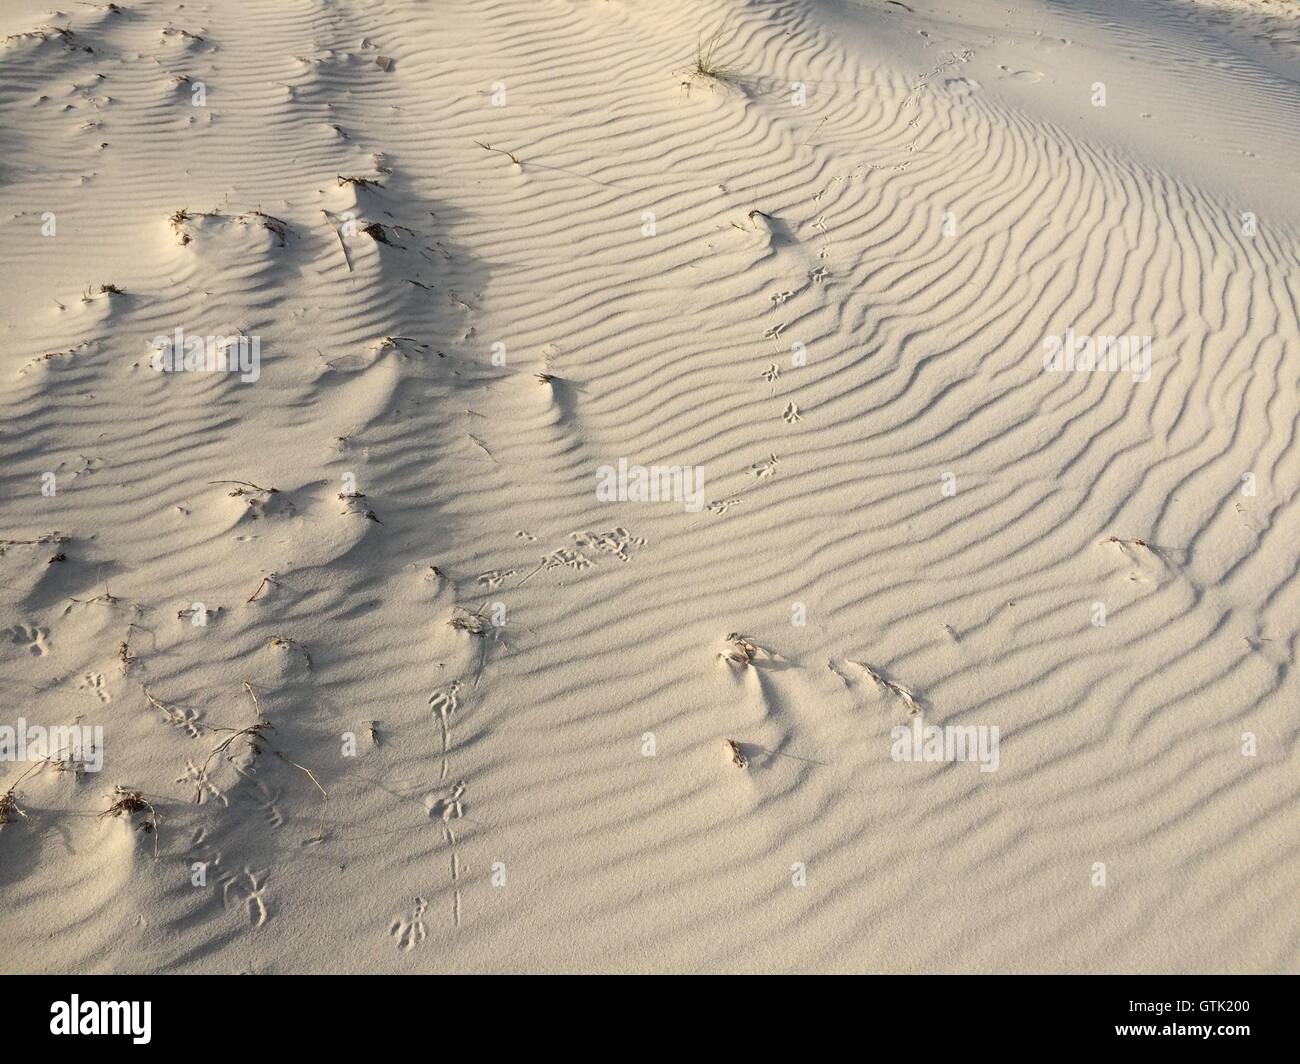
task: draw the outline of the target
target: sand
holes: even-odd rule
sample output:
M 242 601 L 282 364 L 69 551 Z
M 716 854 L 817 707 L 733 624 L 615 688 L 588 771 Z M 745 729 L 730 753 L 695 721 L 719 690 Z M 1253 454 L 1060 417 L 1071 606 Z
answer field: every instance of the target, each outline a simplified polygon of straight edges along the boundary
M 1300 970 L 1300 693 L 1294 669 L 1300 630 L 1300 325 L 1300 16 L 1281 0 L 907 0 L 383 0 L 219 0 L 66 6 L 11 0 L 0 11 L 0 375 L 4 380 L 0 578 L 0 970 L 15 972 L 1275 972 Z M 42 761 L 38 727 L 102 728 L 102 757 Z

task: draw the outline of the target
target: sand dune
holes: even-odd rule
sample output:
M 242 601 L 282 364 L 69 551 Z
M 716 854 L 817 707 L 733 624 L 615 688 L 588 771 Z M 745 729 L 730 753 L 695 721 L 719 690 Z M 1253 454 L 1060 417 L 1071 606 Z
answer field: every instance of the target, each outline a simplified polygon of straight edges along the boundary
M 0 724 L 103 726 L 103 769 L 0 762 L 17 808 L 0 831 L 0 968 L 7 971 L 1296 971 L 1300 936 L 1296 654 L 1299 637 L 1300 23 L 1292 3 L 713 0 L 302 0 L 49 6 L 20 0 L 0 16 L 0 247 L 3 251 L 4 504 L 0 513 Z M 899 760 L 914 727 L 998 729 L 998 765 Z M 634 467 L 703 470 L 700 496 L 638 501 Z M 229 372 L 157 368 L 179 329 L 218 357 L 257 354 Z M 1051 365 L 1054 337 L 1102 359 L 1092 372 Z M 120 785 L 151 806 L 103 817 Z M 712 42 L 715 77 L 693 70 L 701 42 Z

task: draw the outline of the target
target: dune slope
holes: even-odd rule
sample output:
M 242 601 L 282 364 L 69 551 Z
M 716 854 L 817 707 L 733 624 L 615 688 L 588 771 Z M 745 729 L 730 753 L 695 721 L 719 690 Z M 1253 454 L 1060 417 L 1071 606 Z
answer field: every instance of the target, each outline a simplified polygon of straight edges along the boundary
M 22 0 L 0 12 L 0 223 L 4 456 L 0 513 L 0 673 L 7 723 L 102 725 L 103 771 L 0 762 L 22 814 L 0 829 L 0 968 L 10 971 L 1297 971 L 1300 939 L 1296 648 L 1300 633 L 1300 324 L 1300 19 L 1275 2 L 927 2 L 680 0 L 255 0 L 75 6 L 62 13 Z M 895 727 L 998 728 L 998 765 L 897 760 Z M 258 342 L 253 372 L 159 372 L 155 355 L 174 333 Z M 601 498 L 599 469 L 620 463 L 698 470 L 700 494 L 664 502 Z M 1136 337 L 1125 369 L 1055 372 L 1044 360 L 1064 337 Z M 151 808 L 104 818 L 117 786 L 138 789 Z

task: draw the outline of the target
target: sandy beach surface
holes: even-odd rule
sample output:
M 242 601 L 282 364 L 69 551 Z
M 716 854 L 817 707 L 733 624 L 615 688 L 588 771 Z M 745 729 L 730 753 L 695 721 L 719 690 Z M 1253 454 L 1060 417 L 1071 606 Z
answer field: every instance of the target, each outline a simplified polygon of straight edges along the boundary
M 5 1 L 0 13 L 0 972 L 1295 972 L 1300 970 L 1300 504 L 1300 4 L 1275 0 L 132 0 L 116 4 Z

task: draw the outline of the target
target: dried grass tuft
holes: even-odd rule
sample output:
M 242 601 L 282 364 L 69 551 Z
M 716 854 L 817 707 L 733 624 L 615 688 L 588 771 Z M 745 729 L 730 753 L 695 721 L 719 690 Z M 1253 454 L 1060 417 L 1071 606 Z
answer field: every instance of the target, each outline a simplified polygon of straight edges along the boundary
M 107 817 L 132 816 L 146 811 L 148 815 L 138 826 L 143 833 L 154 835 L 154 858 L 158 858 L 159 832 L 159 817 L 152 803 L 138 790 L 117 785 L 112 794 L 113 799 L 108 809 L 98 815 L 101 820 Z
M 737 81 L 737 71 L 719 58 L 719 47 L 722 31 L 720 30 L 707 39 L 702 37 L 698 40 L 694 63 L 684 70 L 685 78 L 681 84 L 688 93 L 693 82 L 703 82 L 713 86 L 729 87 Z

